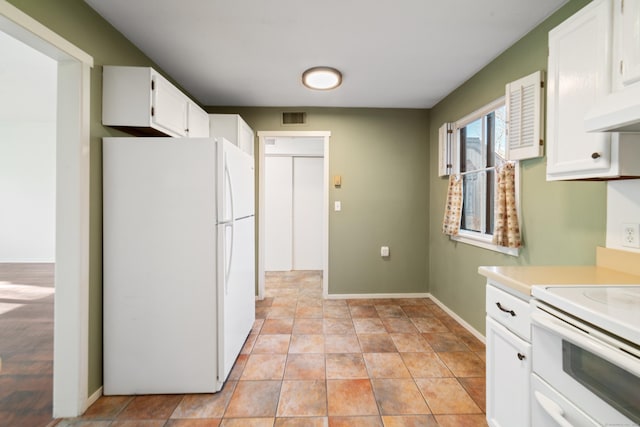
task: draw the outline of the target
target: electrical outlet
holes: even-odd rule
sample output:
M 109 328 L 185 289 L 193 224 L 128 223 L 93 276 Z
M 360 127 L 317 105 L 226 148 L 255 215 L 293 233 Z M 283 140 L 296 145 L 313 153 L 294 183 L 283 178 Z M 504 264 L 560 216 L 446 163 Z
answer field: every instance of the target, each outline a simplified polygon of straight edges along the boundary
M 636 248 L 640 248 L 640 224 L 634 223 L 624 223 L 622 231 L 622 246 Z

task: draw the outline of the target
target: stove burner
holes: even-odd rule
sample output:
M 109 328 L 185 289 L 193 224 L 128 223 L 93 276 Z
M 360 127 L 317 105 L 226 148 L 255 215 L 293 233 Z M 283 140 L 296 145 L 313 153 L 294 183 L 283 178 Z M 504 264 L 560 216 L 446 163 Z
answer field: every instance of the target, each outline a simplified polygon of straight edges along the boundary
M 583 291 L 583 295 L 589 299 L 598 303 L 607 305 L 610 309 L 637 310 L 640 305 L 640 292 L 636 289 L 612 288 L 595 288 L 593 289 L 588 289 Z

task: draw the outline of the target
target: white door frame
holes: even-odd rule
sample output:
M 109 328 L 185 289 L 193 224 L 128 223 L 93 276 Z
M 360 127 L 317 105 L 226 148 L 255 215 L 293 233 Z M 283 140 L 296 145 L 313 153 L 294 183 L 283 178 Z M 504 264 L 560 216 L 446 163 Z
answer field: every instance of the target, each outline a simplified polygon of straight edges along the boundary
M 264 265 L 265 253 L 265 150 L 265 139 L 269 137 L 324 137 L 324 158 L 323 185 L 324 189 L 323 202 L 323 259 L 323 296 L 326 298 L 328 294 L 328 236 L 329 226 L 328 222 L 329 206 L 329 143 L 331 131 L 257 131 L 259 141 L 258 154 L 258 217 L 258 299 L 264 299 L 265 293 L 265 269 Z
M 54 332 L 53 417 L 76 417 L 88 408 L 88 341 L 89 243 L 90 85 L 90 70 L 93 65 L 93 58 L 6 1 L 0 0 L 0 30 L 19 40 L 58 62 L 58 74 L 56 138 L 56 244 Z

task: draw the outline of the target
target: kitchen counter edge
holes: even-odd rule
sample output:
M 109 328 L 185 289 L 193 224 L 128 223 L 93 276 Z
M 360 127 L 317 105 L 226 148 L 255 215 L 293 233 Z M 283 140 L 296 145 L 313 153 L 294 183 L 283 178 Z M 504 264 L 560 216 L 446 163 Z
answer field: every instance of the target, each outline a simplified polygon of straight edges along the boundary
M 637 267 L 640 263 L 640 253 L 636 253 L 597 247 L 596 266 L 482 266 L 478 267 L 478 273 L 519 293 L 529 296 L 533 285 L 549 285 L 553 284 L 576 285 L 640 284 L 640 272 Z

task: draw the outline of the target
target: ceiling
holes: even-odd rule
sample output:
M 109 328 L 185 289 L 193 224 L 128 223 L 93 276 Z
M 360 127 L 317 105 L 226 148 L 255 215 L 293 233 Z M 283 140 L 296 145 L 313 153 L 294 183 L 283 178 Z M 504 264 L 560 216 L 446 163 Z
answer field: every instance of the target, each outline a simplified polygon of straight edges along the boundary
M 84 0 L 146 54 L 204 106 L 308 106 L 399 108 L 430 108 L 560 7 L 566 0 L 219 0 Z M 331 66 L 343 71 L 343 85 L 332 91 L 315 91 L 305 88 L 301 82 L 302 71 L 313 66 Z

